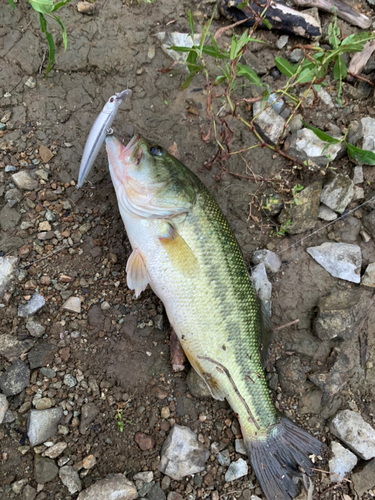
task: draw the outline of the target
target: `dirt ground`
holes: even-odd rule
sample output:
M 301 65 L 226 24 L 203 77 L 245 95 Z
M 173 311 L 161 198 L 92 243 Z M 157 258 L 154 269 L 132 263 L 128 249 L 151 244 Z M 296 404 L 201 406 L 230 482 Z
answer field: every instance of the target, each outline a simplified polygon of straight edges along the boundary
M 25 478 L 34 489 L 38 488 L 34 475 L 34 449 L 19 449 L 27 445 L 26 424 L 28 414 L 17 411 L 26 402 L 31 402 L 38 391 L 64 408 L 66 435 L 60 433 L 54 441 L 66 440 L 69 465 L 77 464 L 90 453 L 96 457 L 96 466 L 81 475 L 83 488 L 111 473 L 125 472 L 130 479 L 139 471 L 153 470 L 156 483 L 164 478 L 158 470 L 161 447 L 173 423 L 189 426 L 212 453 L 204 471 L 193 478 L 161 483 L 166 494 L 174 490 L 185 498 L 215 498 L 215 490 L 221 498 L 249 500 L 253 494 L 265 499 L 250 467 L 248 476 L 227 484 L 224 479 L 225 470 L 212 451 L 212 442 L 228 447 L 233 461 L 242 456 L 234 449 L 234 439 L 240 435 L 234 414 L 226 403 L 192 396 L 185 380 L 189 370 L 173 373 L 169 356 L 169 326 L 160 300 L 148 289 L 136 300 L 126 285 L 126 262 L 131 250 L 119 213 L 103 147 L 89 180 L 80 191 L 75 188 L 83 148 L 92 123 L 110 95 L 128 87 L 134 92 L 130 100 L 122 104 L 113 125 L 115 136 L 128 139 L 136 131 L 169 149 L 175 142 L 181 160 L 198 175 L 215 197 L 234 231 L 248 265 L 254 249 L 267 248 L 281 255 L 282 270 L 271 278 L 273 289 L 273 324 L 278 327 L 298 319 L 298 324 L 277 331 L 267 369 L 273 397 L 279 409 L 329 445 L 330 441 L 329 422 L 339 409 L 358 409 L 365 420 L 375 424 L 374 384 L 375 314 L 373 307 L 350 343 L 352 375 L 339 393 L 316 404 L 316 388 L 309 378 L 300 381 L 297 394 L 288 395 L 276 375 L 275 363 L 279 358 L 298 357 L 305 375 L 328 369 L 333 349 L 340 347 L 339 342 L 320 342 L 312 331 L 319 299 L 335 291 L 360 287 L 332 277 L 307 254 L 306 247 L 323 243 L 331 230 L 339 238 L 349 224 L 346 219 L 292 246 L 307 234 L 275 237 L 275 224 L 258 211 L 259 224 L 249 217 L 249 203 L 256 201 L 267 186 L 224 174 L 216 181 L 217 165 L 211 171 L 202 168 L 215 152 L 215 145 L 202 142 L 200 126 L 206 124 L 204 79 L 198 75 L 188 90 L 179 90 L 187 72 L 180 66 L 165 74 L 158 70 L 172 65 L 155 35 L 162 31 L 188 32 L 187 9 L 197 10 L 203 14 L 212 12 L 212 4 L 204 2 L 158 0 L 154 3 L 96 0 L 96 14 L 88 17 L 78 13 L 75 0 L 60 11 L 68 32 L 68 49 L 64 54 L 57 24 L 54 34 L 57 38 L 56 63 L 47 80 L 38 72 L 46 48 L 35 13 L 22 0 L 14 12 L 5 1 L 0 4 L 0 100 L 1 116 L 12 110 L 11 122 L 0 140 L 0 174 L 5 173 L 0 188 L 0 209 L 6 205 L 4 185 L 12 174 L 4 172 L 6 165 L 39 169 L 44 164 L 44 176 L 36 193 L 27 193 L 11 212 L 2 212 L 3 222 L 0 238 L 1 255 L 18 255 L 18 249 L 27 247 L 18 267 L 23 270 L 11 286 L 9 302 L 0 311 L 0 333 L 57 346 L 49 365 L 56 373 L 52 380 L 43 379 L 38 369 L 32 371 L 30 385 L 19 395 L 8 398 L 15 420 L 0 427 L 0 499 L 22 498 L 11 489 L 12 482 Z M 348 113 L 336 107 L 329 118 L 320 104 L 308 117 L 322 128 L 329 121 L 343 126 L 374 112 L 372 94 L 366 101 L 347 101 Z M 25 320 L 17 316 L 17 306 L 36 291 L 45 296 L 46 304 L 35 318 L 46 328 L 43 338 L 32 339 L 25 327 Z M 292 164 L 266 149 L 256 148 L 250 153 L 252 172 L 270 177 L 284 169 L 291 169 Z M 343 492 L 356 499 L 350 481 L 333 490 L 329 474 L 314 473 L 314 498 L 343 498 Z M 78 494 L 70 494 L 58 476 L 38 490 L 37 499 L 75 499 Z M 85 434 L 79 432 L 80 407 L 93 401 L 100 410 Z M 37 237 L 48 210 L 54 213 L 51 223 L 55 235 L 41 243 Z M 274 46 L 281 33 L 261 33 L 266 41 L 264 60 L 281 52 Z M 83 310 L 78 315 L 61 309 L 68 296 L 80 296 Z M 155 445 L 143 452 L 133 439 L 136 431 L 152 435 Z M 363 251 L 363 268 L 374 259 L 374 242 L 355 241 Z M 301 171 L 289 180 L 306 186 L 319 175 Z M 359 337 L 368 337 L 368 363 L 361 365 Z M 232 159 L 227 166 L 231 171 L 246 175 L 246 167 L 242 159 Z M 367 195 L 375 186 L 374 174 L 370 167 L 364 168 Z M 70 388 L 60 383 L 67 373 L 86 381 Z M 40 144 L 45 146 L 54 154 L 50 160 L 38 164 Z M 336 163 L 339 172 L 350 173 L 352 165 L 346 157 Z M 239 127 L 235 132 L 238 145 L 250 140 Z M 358 31 L 340 21 L 344 34 Z M 31 75 L 36 79 L 35 89 L 24 85 Z M 0 356 L 0 371 L 11 365 Z M 161 418 L 161 410 L 169 407 L 169 419 Z M 331 16 L 321 14 L 322 24 L 326 26 Z M 215 20 L 215 28 L 228 24 L 226 20 Z M 327 462 L 322 461 L 317 468 L 328 470 Z M 119 410 L 124 428 L 120 432 Z

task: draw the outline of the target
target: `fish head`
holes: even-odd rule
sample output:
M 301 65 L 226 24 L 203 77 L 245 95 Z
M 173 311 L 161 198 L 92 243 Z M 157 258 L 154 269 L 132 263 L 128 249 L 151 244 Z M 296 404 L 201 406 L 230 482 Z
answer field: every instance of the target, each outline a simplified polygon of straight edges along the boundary
M 188 212 L 191 208 L 197 194 L 196 178 L 187 168 L 161 146 L 149 142 L 139 135 L 135 135 L 125 147 L 115 136 L 106 136 L 106 146 L 111 176 L 116 192 L 121 212 L 125 211 L 134 216 L 146 218 L 165 218 Z

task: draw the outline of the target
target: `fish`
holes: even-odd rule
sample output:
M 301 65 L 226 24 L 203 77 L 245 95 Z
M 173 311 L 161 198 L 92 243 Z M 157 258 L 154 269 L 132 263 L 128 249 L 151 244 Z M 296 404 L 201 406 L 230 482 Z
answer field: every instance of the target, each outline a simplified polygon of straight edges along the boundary
M 111 132 L 110 128 L 120 105 L 123 100 L 131 96 L 132 92 L 129 88 L 110 97 L 93 124 L 87 139 L 81 161 L 78 178 L 77 189 L 81 188 L 93 165 L 106 136 Z
M 149 285 L 163 303 L 169 320 L 191 365 L 207 384 L 214 398 L 228 401 L 239 421 L 250 462 L 267 500 L 289 500 L 298 494 L 299 487 L 294 480 L 302 471 L 311 476 L 312 463 L 310 457 L 321 454 L 322 443 L 306 431 L 278 412 L 273 404 L 262 367 L 272 335 L 272 326 L 252 286 L 240 248 L 221 210 L 209 191 L 197 176 L 161 146 L 135 135 L 126 146 L 114 136 L 106 137 L 106 147 L 111 177 L 116 194 L 120 213 L 132 248 L 126 267 L 128 287 L 138 296 Z

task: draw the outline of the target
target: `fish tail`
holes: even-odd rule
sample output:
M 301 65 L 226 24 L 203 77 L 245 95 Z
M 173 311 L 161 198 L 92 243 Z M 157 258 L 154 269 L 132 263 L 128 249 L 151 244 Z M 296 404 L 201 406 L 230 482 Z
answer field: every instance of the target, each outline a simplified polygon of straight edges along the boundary
M 300 477 L 303 470 L 307 475 L 311 475 L 312 462 L 308 456 L 321 454 L 322 443 L 286 417 L 282 417 L 262 438 L 254 439 L 245 439 L 245 444 L 251 464 L 264 493 L 268 500 L 289 500 L 299 494 L 299 487 L 295 478 Z

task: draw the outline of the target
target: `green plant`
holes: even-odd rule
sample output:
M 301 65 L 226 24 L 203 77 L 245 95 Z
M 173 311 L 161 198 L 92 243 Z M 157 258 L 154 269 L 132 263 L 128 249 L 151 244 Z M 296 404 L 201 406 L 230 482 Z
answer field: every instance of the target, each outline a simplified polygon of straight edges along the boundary
M 292 194 L 294 201 L 294 202 L 296 205 L 300 205 L 301 203 L 301 202 L 296 196 L 298 193 L 299 192 L 303 190 L 304 188 L 303 186 L 299 184 L 295 184 L 292 189 Z
M 48 46 L 48 62 L 45 71 L 46 78 L 54 65 L 55 57 L 55 44 L 52 35 L 47 28 L 47 21 L 46 16 L 56 21 L 61 27 L 64 50 L 67 50 L 67 33 L 64 25 L 59 16 L 52 14 L 71 1 L 69 0 L 63 0 L 54 4 L 53 0 L 28 0 L 31 6 L 39 15 L 40 26 L 42 32 L 45 36 Z M 13 0 L 8 0 L 11 7 L 15 10 L 15 5 Z
M 123 432 L 124 425 L 123 423 L 122 414 L 123 410 L 117 410 L 116 416 L 117 424 L 119 427 L 120 432 Z
M 287 232 L 287 230 L 291 223 L 291 221 L 289 218 L 285 223 L 280 226 L 279 227 L 277 230 L 272 232 L 271 235 L 271 236 L 278 237 L 285 236 L 285 235 Z

